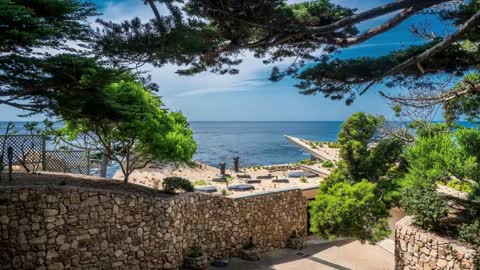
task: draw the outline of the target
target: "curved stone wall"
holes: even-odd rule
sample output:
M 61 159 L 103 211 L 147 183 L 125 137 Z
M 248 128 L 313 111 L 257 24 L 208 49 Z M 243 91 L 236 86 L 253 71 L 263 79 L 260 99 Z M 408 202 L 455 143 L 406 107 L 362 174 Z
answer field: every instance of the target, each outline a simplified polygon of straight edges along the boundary
M 161 198 L 140 194 L 132 194 L 107 191 L 89 190 L 64 186 L 0 186 L 0 258 L 3 269 L 181 269 L 184 253 L 195 243 L 200 244 L 211 258 L 236 255 L 239 248 L 251 238 L 258 248 L 263 251 L 284 246 L 292 231 L 306 232 L 307 212 L 307 203 L 300 190 L 289 190 L 232 198 L 195 193 L 179 195 L 171 198 Z
M 424 231 L 417 227 L 412 225 L 412 218 L 408 216 L 398 222 L 396 226 L 395 249 L 395 260 L 396 270 L 428 270 L 435 269 L 474 270 L 474 257 L 477 255 L 474 249 L 460 242 L 438 236 L 438 235 Z

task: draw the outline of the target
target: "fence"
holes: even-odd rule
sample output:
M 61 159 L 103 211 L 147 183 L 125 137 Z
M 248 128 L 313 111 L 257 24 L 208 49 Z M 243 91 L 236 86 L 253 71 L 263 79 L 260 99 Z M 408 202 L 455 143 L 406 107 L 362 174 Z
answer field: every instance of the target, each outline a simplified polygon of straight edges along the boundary
M 39 170 L 55 172 L 59 172 L 83 174 L 90 174 L 90 155 L 89 151 L 77 150 L 47 150 L 48 138 L 41 135 L 9 135 L 7 136 L 0 136 L 0 172 L 7 164 L 11 163 L 14 170 L 36 171 Z M 10 146 L 11 150 L 9 151 Z

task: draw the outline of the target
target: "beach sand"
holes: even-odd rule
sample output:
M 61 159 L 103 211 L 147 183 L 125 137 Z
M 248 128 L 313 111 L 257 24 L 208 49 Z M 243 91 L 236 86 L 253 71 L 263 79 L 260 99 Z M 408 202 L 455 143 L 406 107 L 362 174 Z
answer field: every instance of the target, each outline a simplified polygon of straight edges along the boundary
M 186 178 L 195 184 L 196 181 L 201 181 L 205 183 L 203 186 L 215 186 L 218 190 L 215 194 L 221 194 L 224 189 L 223 195 L 233 196 L 243 194 L 254 193 L 286 188 L 299 188 L 303 189 L 316 188 L 324 178 L 325 176 L 310 177 L 303 181 L 299 178 L 288 177 L 288 173 L 302 171 L 297 164 L 288 164 L 239 168 L 241 172 L 235 173 L 232 168 L 226 169 L 226 174 L 232 176 L 228 183 L 211 181 L 215 178 L 219 178 L 220 173 L 219 169 L 196 161 L 194 166 L 189 166 L 185 164 L 165 163 L 154 163 L 145 168 L 134 171 L 130 176 L 129 182 L 138 184 L 154 188 L 161 189 L 164 178 L 174 176 Z M 229 191 L 227 185 L 246 184 L 247 179 L 256 179 L 260 176 L 267 176 L 271 174 L 271 179 L 262 179 L 260 183 L 251 184 L 256 188 L 250 191 Z M 333 156 L 338 156 L 338 149 L 330 148 L 326 145 L 319 151 L 324 151 Z M 123 180 L 123 174 L 119 171 L 114 175 L 113 179 Z M 274 179 L 288 179 L 289 183 L 276 183 L 272 181 Z M 245 179 L 236 177 L 246 174 L 252 177 Z M 332 169 L 322 168 L 329 171 Z M 202 186 L 195 186 L 196 188 Z

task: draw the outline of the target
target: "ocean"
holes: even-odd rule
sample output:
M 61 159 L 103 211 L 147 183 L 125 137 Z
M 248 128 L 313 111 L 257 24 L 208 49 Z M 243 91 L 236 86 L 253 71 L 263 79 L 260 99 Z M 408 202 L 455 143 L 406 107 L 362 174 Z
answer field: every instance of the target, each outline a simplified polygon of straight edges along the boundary
M 319 122 L 190 122 L 198 148 L 196 153 L 194 159 L 213 166 L 216 166 L 223 161 L 227 162 L 227 166 L 232 166 L 234 156 L 239 156 L 241 165 L 246 166 L 278 164 L 296 162 L 309 157 L 288 142 L 284 135 L 289 135 L 312 140 L 327 141 L 336 141 L 342 122 L 338 121 L 333 122 L 325 121 Z M 25 132 L 23 126 L 26 122 L 15 122 L 16 129 L 20 135 Z M 0 122 L 0 134 L 4 134 L 7 122 Z M 61 126 L 60 122 L 57 126 Z
M 196 153 L 194 159 L 213 166 L 217 166 L 220 162 L 225 161 L 228 167 L 233 166 L 233 157 L 239 155 L 241 166 L 248 166 L 278 164 L 296 162 L 310 157 L 288 142 L 284 135 L 289 135 L 317 141 L 336 141 L 342 122 L 329 122 L 323 121 L 321 122 L 192 122 L 191 125 L 198 148 Z

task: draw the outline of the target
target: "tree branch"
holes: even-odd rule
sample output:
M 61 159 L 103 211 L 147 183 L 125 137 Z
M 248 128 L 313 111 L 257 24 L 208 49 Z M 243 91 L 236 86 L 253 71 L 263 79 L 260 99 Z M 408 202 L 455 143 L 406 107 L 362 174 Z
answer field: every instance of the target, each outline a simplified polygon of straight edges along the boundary
M 402 63 L 394 67 L 385 73 L 379 78 L 373 81 L 365 88 L 361 91 L 360 95 L 364 94 L 369 88 L 378 82 L 385 77 L 392 75 L 401 71 L 413 65 L 419 64 L 432 57 L 443 50 L 456 41 L 461 38 L 461 36 L 474 27 L 480 22 L 480 10 L 470 18 L 460 27 L 458 31 L 453 34 L 446 37 L 443 41 L 432 47 L 426 50 L 420 54 L 410 58 Z
M 333 44 L 338 45 L 344 47 L 348 45 L 358 44 L 367 40 L 375 36 L 385 32 L 393 28 L 412 16 L 412 15 L 416 13 L 419 9 L 411 7 L 406 9 L 389 20 L 381 25 L 374 27 L 363 33 L 354 37 L 346 38 L 342 39 L 338 38 L 335 38 Z
M 386 22 L 378 26 L 374 27 L 363 33 L 354 37 L 346 38 L 333 38 L 335 39 L 322 38 L 316 40 L 326 44 L 335 45 L 344 47 L 363 42 L 373 37 L 390 30 L 409 18 L 420 10 L 439 3 L 451 1 L 451 0 L 427 0 L 417 1 L 405 0 L 399 1 L 375 8 L 365 12 L 345 18 L 327 26 L 308 27 L 295 30 L 298 32 L 288 33 L 288 28 L 286 33 L 280 38 L 272 37 L 264 38 L 258 41 L 242 45 L 227 47 L 216 52 L 225 52 L 243 49 L 251 49 L 266 46 L 273 46 L 287 43 L 293 39 L 312 34 L 323 34 L 337 30 L 343 27 L 348 26 L 402 9 L 404 10 Z M 254 26 L 275 29 L 270 25 L 266 26 L 257 24 Z
M 154 2 L 154 0 L 145 0 L 150 6 L 154 14 L 156 19 L 157 19 L 158 23 L 161 23 L 162 21 L 161 15 L 160 14 Z
M 475 85 L 469 81 L 465 81 L 468 85 L 466 89 L 459 91 L 451 91 L 438 95 L 430 96 L 408 97 L 398 97 L 390 96 L 380 91 L 380 95 L 394 102 L 402 105 L 421 109 L 437 105 L 457 98 L 463 96 L 470 94 L 476 94 L 480 93 L 480 86 Z
M 362 12 L 342 19 L 334 23 L 327 25 L 322 26 L 318 26 L 306 27 L 305 31 L 306 30 L 312 33 L 318 34 L 322 34 L 332 32 L 336 30 L 362 22 L 371 19 L 394 12 L 399 10 L 411 8 L 419 9 L 445 2 L 449 1 L 451 0 L 399 0 L 394 2 Z

